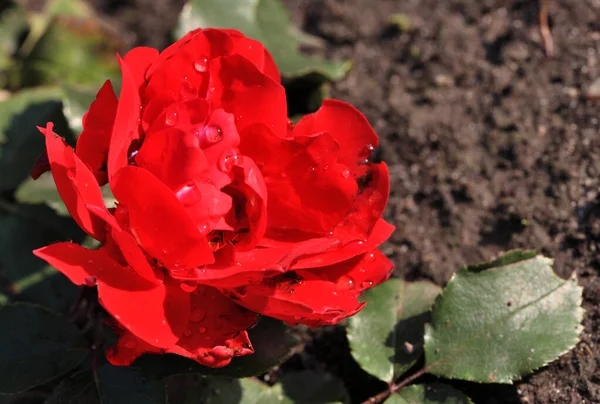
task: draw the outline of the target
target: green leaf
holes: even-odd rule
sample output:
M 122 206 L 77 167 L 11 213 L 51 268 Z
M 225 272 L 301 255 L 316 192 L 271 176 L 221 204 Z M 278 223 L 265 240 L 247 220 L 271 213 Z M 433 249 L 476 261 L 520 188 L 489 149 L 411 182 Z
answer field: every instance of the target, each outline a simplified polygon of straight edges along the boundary
M 429 310 L 441 288 L 429 282 L 406 282 L 400 279 L 391 279 L 386 282 L 365 292 L 364 296 L 368 303 L 364 309 L 356 315 L 349 319 L 348 334 L 352 355 L 365 371 L 387 382 L 392 382 L 412 367 L 423 354 L 423 341 L 424 325 L 429 319 Z
M 27 177 L 36 160 L 44 149 L 44 138 L 35 126 L 41 126 L 45 127 L 47 122 L 51 121 L 55 123 L 55 132 L 66 137 L 73 137 L 62 112 L 61 94 L 54 88 L 38 88 L 22 90 L 4 101 L 0 102 L 0 172 L 11 174 L 0 176 L 0 192 L 15 189 Z
M 222 368 L 208 368 L 193 361 L 177 355 L 144 355 L 132 365 L 144 369 L 149 374 L 159 378 L 181 374 L 196 374 L 241 377 L 253 376 L 262 373 L 284 361 L 291 353 L 292 348 L 299 343 L 297 339 L 289 333 L 288 327 L 280 321 L 269 318 L 263 317 L 256 326 L 248 332 L 254 349 L 254 354 L 234 358 L 230 364 Z
M 62 381 L 45 404 L 167 404 L 167 398 L 164 383 L 146 376 L 137 369 L 126 367 L 117 367 L 106 364 L 97 369 L 96 376 L 90 371 L 84 371 Z
M 387 404 L 472 404 L 472 401 L 460 391 L 448 385 L 440 383 L 433 383 L 429 384 L 412 385 L 402 389 L 384 402 Z
M 319 58 L 304 56 L 298 49 L 302 42 L 306 44 L 306 36 L 296 32 L 292 24 L 287 10 L 280 0 L 191 0 L 186 6 L 180 17 L 176 34 L 179 38 L 183 36 L 189 31 L 200 27 L 231 28 L 239 30 L 249 37 L 262 43 L 271 53 L 283 76 L 292 78 L 312 73 L 317 73 L 329 79 L 336 80 L 343 78 L 350 68 L 349 62 L 328 62 Z
M 27 22 L 25 10 L 17 4 L 11 2 L 0 14 L 0 72 L 5 70 L 12 64 L 12 56 L 17 52 L 19 41 L 19 37 L 27 28 Z M 7 84 L 1 77 L 0 80 L 1 87 L 3 87 Z
M 51 209 L 45 206 L 36 206 L 9 204 L 0 200 L 0 211 L 5 210 L 7 214 L 0 214 L 0 290 L 16 299 L 33 302 L 63 312 L 69 308 L 77 292 L 77 288 L 64 276 L 32 254 L 33 250 L 57 241 L 73 240 L 77 242 L 83 240 L 84 233 L 71 218 L 60 218 Z
M 202 403 L 207 404 L 284 404 L 319 404 L 343 402 L 347 402 L 347 393 L 342 382 L 330 374 L 321 372 L 307 371 L 286 373 L 279 382 L 273 386 L 269 386 L 257 379 L 249 378 L 239 380 L 230 378 L 218 377 L 211 377 L 200 380 L 195 387 L 191 389 L 186 400 L 186 404 Z
M 40 204 L 45 204 L 52 208 L 59 214 L 64 216 L 69 215 L 68 211 L 57 190 L 52 174 L 48 172 L 42 175 L 36 180 L 29 178 L 18 188 L 15 194 L 15 199 L 19 202 L 31 204 L 35 205 Z M 116 201 L 109 186 L 105 186 L 101 188 L 106 206 L 110 208 L 115 206 Z
M 5 305 L 0 310 L 0 364 L 0 393 L 10 394 L 17 393 L 50 381 L 74 368 L 84 360 L 88 351 L 85 341 L 75 326 L 59 315 L 40 306 L 22 303 Z
M 24 86 L 31 86 L 51 84 L 68 85 L 85 85 L 99 88 L 106 79 L 117 79 L 119 75 L 119 69 L 115 54 L 122 45 L 109 36 L 94 19 L 83 19 L 75 17 L 57 16 L 47 25 L 46 29 L 24 61 L 22 67 L 22 78 Z
M 574 276 L 567 281 L 557 277 L 552 270 L 552 260 L 541 256 L 532 257 L 528 252 L 513 252 L 498 260 L 488 269 L 474 271 L 468 268 L 461 270 L 452 278 L 443 292 L 436 300 L 432 313 L 431 323 L 426 327 L 425 342 L 426 367 L 430 373 L 444 377 L 484 382 L 509 383 L 552 361 L 570 349 L 577 343 L 584 311 L 581 307 L 582 291 Z

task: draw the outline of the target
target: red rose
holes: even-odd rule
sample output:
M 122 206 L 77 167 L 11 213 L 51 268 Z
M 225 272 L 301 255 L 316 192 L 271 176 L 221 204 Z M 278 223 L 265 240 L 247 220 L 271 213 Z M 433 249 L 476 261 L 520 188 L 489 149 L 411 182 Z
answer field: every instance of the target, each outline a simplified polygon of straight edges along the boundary
M 347 103 L 331 100 L 293 126 L 287 119 L 285 93 L 272 58 L 262 45 L 233 30 L 196 30 L 161 53 L 149 48 L 134 48 L 121 61 L 123 84 L 118 102 L 108 81 L 86 114 L 75 152 L 53 133 L 51 122 L 45 129 L 47 157 L 58 190 L 74 220 L 103 246 L 91 251 L 73 243 L 58 243 L 34 251 L 78 285 L 97 286 L 100 302 L 122 328 L 119 344 L 108 351 L 108 359 L 115 364 L 128 364 L 145 352 L 167 352 L 186 356 L 210 367 L 226 366 L 232 357 L 253 353 L 246 330 L 255 323 L 257 314 L 311 326 L 333 324 L 363 308 L 357 298 L 362 291 L 387 279 L 393 265 L 375 248 L 389 237 L 394 228 L 381 218 L 389 192 L 389 178 L 386 166 L 367 161 L 378 140 L 364 116 Z M 108 183 L 118 203 L 115 209 L 105 207 L 99 187 Z M 34 171 L 37 176 L 44 170 L 39 166 Z

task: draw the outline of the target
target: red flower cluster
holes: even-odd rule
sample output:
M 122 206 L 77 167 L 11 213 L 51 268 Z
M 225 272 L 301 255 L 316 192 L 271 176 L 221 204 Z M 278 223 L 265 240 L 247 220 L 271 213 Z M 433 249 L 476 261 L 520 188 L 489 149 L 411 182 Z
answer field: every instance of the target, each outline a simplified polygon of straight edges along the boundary
M 375 248 L 388 238 L 395 228 L 380 218 L 389 194 L 389 178 L 386 164 L 372 164 L 368 159 L 379 140 L 363 115 L 349 104 L 328 99 L 316 113 L 304 117 L 294 126 L 287 118 L 285 93 L 274 61 L 262 45 L 234 30 L 195 30 L 162 52 L 142 47 L 133 49 L 121 60 L 122 88 L 118 101 L 109 81 L 101 88 L 83 121 L 83 129 L 74 152 L 53 130 L 50 122 L 44 130 L 49 167 L 59 192 L 73 218 L 91 236 L 103 243 L 101 248 L 93 251 L 72 243 L 56 243 L 34 252 L 79 285 L 97 286 L 100 302 L 122 328 L 119 342 L 106 353 L 112 364 L 127 365 L 144 352 L 168 352 L 191 358 L 204 365 L 214 367 L 227 365 L 233 357 L 254 352 L 246 330 L 256 322 L 258 313 L 293 324 L 320 325 L 333 324 L 359 311 L 364 306 L 356 299 L 362 291 L 387 279 L 393 265 Z M 109 185 L 118 203 L 113 209 L 105 206 L 100 187 Z M 34 177 L 44 171 L 43 162 L 34 168 Z

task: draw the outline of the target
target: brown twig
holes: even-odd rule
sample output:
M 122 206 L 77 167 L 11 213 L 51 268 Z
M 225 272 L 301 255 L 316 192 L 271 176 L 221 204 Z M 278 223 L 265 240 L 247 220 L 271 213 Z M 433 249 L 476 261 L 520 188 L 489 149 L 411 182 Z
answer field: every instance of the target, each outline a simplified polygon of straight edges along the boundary
M 541 35 L 543 40 L 545 52 L 547 57 L 554 57 L 554 44 L 551 32 L 549 26 L 549 0 L 540 0 L 539 20 L 540 30 Z
M 377 404 L 382 402 L 390 396 L 398 391 L 407 385 L 425 374 L 430 370 L 431 365 L 420 370 L 398 383 L 391 383 L 386 391 L 384 391 L 366 400 L 361 404 Z

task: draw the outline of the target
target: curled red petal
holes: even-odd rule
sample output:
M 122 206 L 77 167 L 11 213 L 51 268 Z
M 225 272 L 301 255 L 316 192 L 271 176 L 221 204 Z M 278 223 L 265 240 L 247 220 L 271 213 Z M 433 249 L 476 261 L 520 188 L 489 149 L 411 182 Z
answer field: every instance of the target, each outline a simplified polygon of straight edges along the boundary
M 168 348 L 173 346 L 181 336 L 190 317 L 190 299 L 189 294 L 182 290 L 177 283 L 171 282 L 157 285 L 150 289 L 138 290 L 125 290 L 99 280 L 98 285 L 99 302 L 123 327 L 145 342 L 159 348 Z
M 51 168 L 47 152 L 48 151 L 44 149 L 44 150 L 38 158 L 35 163 L 32 169 L 30 174 L 33 179 L 36 180 L 44 173 L 51 170 Z
M 319 279 L 335 283 L 339 289 L 355 291 L 356 293 L 360 293 L 365 290 L 381 283 L 388 279 L 393 269 L 393 265 L 389 259 L 378 250 L 373 250 L 339 263 L 324 267 L 297 270 L 298 275 L 305 279 Z
M 321 253 L 336 246 L 337 241 L 333 239 L 322 238 L 308 240 L 279 248 L 255 248 L 251 250 L 241 251 L 232 246 L 227 246 L 218 251 L 215 256 L 216 260 L 214 264 L 187 270 L 170 270 L 170 276 L 178 280 L 187 281 L 223 288 L 230 288 L 243 286 L 252 283 L 257 283 L 264 279 L 286 272 L 300 257 Z
M 155 61 L 159 53 L 156 49 L 148 47 L 136 47 L 126 53 L 123 59 L 125 63 L 129 66 L 133 80 L 136 84 L 138 91 L 142 91 L 145 86 L 146 82 L 145 78 L 146 72 L 151 64 Z
M 305 115 L 294 127 L 293 136 L 310 136 L 322 132 L 328 132 L 337 142 L 341 148 L 339 162 L 346 165 L 353 173 L 359 170 L 359 164 L 369 157 L 374 148 L 378 147 L 378 138 L 365 116 L 350 104 L 339 100 L 326 99 L 319 110 L 312 114 Z
M 246 330 L 255 324 L 257 317 L 256 313 L 251 312 L 238 305 L 223 295 L 215 288 L 201 286 L 191 295 L 191 310 L 188 324 L 182 336 L 175 347 L 170 348 L 169 352 L 174 353 L 191 358 L 204 365 L 212 367 L 219 367 L 227 365 L 234 356 L 240 356 L 253 353 L 253 349 L 249 340 Z
M 152 267 L 149 263 L 144 253 L 131 234 L 124 230 L 116 218 L 107 211 L 99 209 L 95 207 L 88 207 L 92 213 L 96 214 L 100 219 L 104 220 L 107 226 L 110 230 L 110 240 L 104 243 L 109 245 L 111 240 L 115 244 L 126 263 L 143 278 L 147 281 L 154 284 L 159 283 Z
M 138 338 L 130 332 L 124 332 L 121 336 L 116 345 L 107 352 L 107 358 L 113 365 L 130 365 L 139 356 L 146 353 L 172 353 L 193 359 L 203 365 L 211 367 L 219 367 L 227 365 L 233 357 L 251 354 L 253 350 L 246 329 L 250 328 L 256 321 L 256 314 L 248 311 L 224 296 L 216 289 L 208 287 L 199 287 L 197 291 L 190 295 L 191 308 L 188 322 L 182 335 L 175 345 L 163 350 Z
M 122 86 L 110 141 L 108 156 L 108 170 L 109 182 L 112 183 L 112 179 L 121 168 L 128 165 L 129 149 L 133 141 L 139 139 L 138 120 L 140 116 L 140 111 L 141 103 L 136 82 L 132 72 L 127 63 L 120 58 L 118 58 L 121 67 L 122 75 Z
M 106 209 L 101 191 L 95 177 L 86 164 L 82 162 L 74 152 L 71 147 L 65 144 L 64 140 L 53 132 L 53 123 L 48 123 L 46 129 L 40 129 L 45 136 L 46 142 L 46 148 L 51 167 L 52 174 L 58 191 L 72 217 L 84 231 L 97 240 L 102 241 L 106 233 L 104 221 L 90 212 L 88 206 L 94 206 L 100 209 Z
M 100 185 L 104 185 L 107 181 L 107 163 L 109 146 L 118 102 L 113 90 L 111 82 L 107 80 L 97 94 L 88 111 L 83 118 L 83 130 L 77 141 L 76 149 L 76 153 L 80 159 L 89 166 Z
M 202 235 L 172 191 L 149 172 L 144 169 L 133 166 L 128 166 L 121 169 L 119 173 L 111 183 L 115 197 L 123 206 L 127 208 L 130 230 L 137 239 L 146 252 L 170 269 L 183 268 L 192 268 L 214 262 L 214 258 L 210 249 L 206 237 Z
M 264 315 L 282 320 L 290 324 L 303 324 L 313 327 L 335 324 L 341 320 L 358 312 L 365 305 L 357 300 L 358 294 L 353 291 L 340 289 L 335 283 L 316 279 L 296 279 L 286 274 L 266 280 L 260 284 L 253 284 L 240 288 L 226 290 L 238 303 L 248 309 Z
M 142 278 L 130 269 L 121 265 L 110 256 L 104 247 L 97 250 L 89 250 L 77 244 L 65 242 L 57 243 L 35 250 L 33 254 L 43 259 L 68 277 L 74 283 L 78 285 L 89 285 L 95 282 L 100 282 L 111 287 L 125 291 L 142 291 L 152 289 L 153 285 Z
M 255 65 L 240 55 L 233 55 L 217 58 L 212 61 L 209 68 L 210 74 L 209 90 L 207 98 L 215 108 L 222 108 L 235 116 L 238 130 L 242 136 L 244 130 L 254 124 L 260 123 L 264 125 L 275 133 L 285 133 L 287 126 L 287 107 L 284 87 L 257 69 Z
M 306 268 L 311 268 L 327 266 L 344 261 L 361 254 L 374 249 L 388 239 L 396 228 L 380 218 L 376 223 L 369 237 L 365 240 L 350 241 L 344 244 L 340 244 L 339 248 L 326 251 L 321 254 L 316 254 L 312 256 L 301 258 L 290 267 L 295 270 Z

